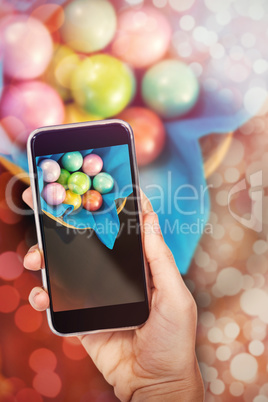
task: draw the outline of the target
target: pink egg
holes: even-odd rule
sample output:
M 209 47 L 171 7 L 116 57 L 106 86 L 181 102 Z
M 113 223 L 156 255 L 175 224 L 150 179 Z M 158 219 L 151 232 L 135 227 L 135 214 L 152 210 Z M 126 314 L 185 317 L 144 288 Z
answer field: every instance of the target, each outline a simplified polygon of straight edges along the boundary
M 44 188 L 42 194 L 42 196 L 47 203 L 54 206 L 61 204 L 64 200 L 66 196 L 66 192 L 64 188 L 61 184 L 57 183 L 48 183 Z
M 143 68 L 161 59 L 165 54 L 169 46 L 171 35 L 171 28 L 165 16 L 159 11 L 149 6 L 145 6 L 139 9 L 131 9 L 121 12 L 118 17 L 118 22 L 117 33 L 112 45 L 112 50 L 113 54 L 134 67 L 139 68 Z
M 21 79 L 32 79 L 38 77 L 44 72 L 48 65 L 52 56 L 53 50 L 53 43 L 49 32 L 45 26 L 38 20 L 32 17 L 23 15 L 17 16 L 7 17 L 1 24 L 0 28 L 2 40 L 4 56 L 4 73 L 12 78 Z
M 96 154 L 89 154 L 84 158 L 82 168 L 83 172 L 90 176 L 94 176 L 98 174 L 102 169 L 103 165 L 103 162 L 100 156 Z
M 25 144 L 28 136 L 30 132 L 39 127 L 60 124 L 64 121 L 64 106 L 62 100 L 55 90 L 46 84 L 39 81 L 30 81 L 28 82 L 22 82 L 15 86 L 8 86 L 4 89 L 0 103 L 0 116 L 2 120 L 1 123 L 12 139 L 20 143 Z
M 39 166 L 42 170 L 43 176 L 43 180 L 46 182 L 53 182 L 57 181 L 61 173 L 61 169 L 60 166 L 55 160 L 51 159 L 43 159 L 39 165 Z

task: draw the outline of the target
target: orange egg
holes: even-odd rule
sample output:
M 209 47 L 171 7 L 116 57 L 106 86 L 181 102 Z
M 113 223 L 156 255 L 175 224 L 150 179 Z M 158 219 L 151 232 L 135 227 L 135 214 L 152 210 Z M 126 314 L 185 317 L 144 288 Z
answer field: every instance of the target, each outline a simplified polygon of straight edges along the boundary
M 102 205 L 103 201 L 102 195 L 99 192 L 95 190 L 88 190 L 83 196 L 82 203 L 83 201 L 83 207 L 87 210 L 91 212 L 95 212 L 95 211 L 99 210 Z
M 135 144 L 138 165 L 141 166 L 147 165 L 157 158 L 163 149 L 165 144 L 166 135 L 164 126 L 160 118 L 152 111 L 146 108 L 142 107 L 131 107 L 123 111 L 118 117 L 123 120 L 124 120 L 130 124 L 134 132 Z

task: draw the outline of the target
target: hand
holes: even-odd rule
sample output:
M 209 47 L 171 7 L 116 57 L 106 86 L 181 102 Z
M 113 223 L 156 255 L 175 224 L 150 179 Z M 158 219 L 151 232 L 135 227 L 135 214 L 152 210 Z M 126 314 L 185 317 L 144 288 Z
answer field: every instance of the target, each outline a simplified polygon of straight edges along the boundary
M 150 267 L 151 277 L 151 310 L 148 320 L 141 328 L 134 330 L 89 334 L 79 337 L 82 344 L 103 376 L 114 388 L 116 396 L 122 401 L 171 401 L 196 402 L 203 401 L 203 385 L 195 353 L 195 343 L 197 314 L 196 305 L 177 268 L 171 252 L 165 243 L 158 222 L 158 217 L 154 212 L 148 199 L 142 193 L 143 231 L 143 238 L 146 258 Z M 49 298 L 46 292 L 40 287 L 36 287 L 30 293 L 29 300 L 34 309 L 41 311 L 49 307 Z M 42 258 L 36 244 L 29 251 L 25 257 L 24 264 L 27 269 L 38 270 L 43 266 Z M 32 208 L 32 195 L 29 187 L 23 194 L 24 201 Z

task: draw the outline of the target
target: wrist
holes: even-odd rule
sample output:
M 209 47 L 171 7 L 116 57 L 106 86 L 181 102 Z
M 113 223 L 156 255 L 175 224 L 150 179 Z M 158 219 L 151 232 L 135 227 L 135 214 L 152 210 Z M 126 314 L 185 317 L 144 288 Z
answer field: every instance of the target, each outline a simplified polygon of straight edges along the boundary
M 204 391 L 203 382 L 199 371 L 189 379 L 185 379 L 163 382 L 152 384 L 138 389 L 132 394 L 131 402 L 144 402 L 142 401 L 151 402 L 204 402 Z

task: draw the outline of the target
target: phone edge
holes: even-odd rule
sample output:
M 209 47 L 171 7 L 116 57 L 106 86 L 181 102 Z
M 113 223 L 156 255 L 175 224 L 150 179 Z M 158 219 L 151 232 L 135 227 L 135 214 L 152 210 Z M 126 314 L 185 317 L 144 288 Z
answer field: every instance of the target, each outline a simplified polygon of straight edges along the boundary
M 33 158 L 31 146 L 33 138 L 35 135 L 43 131 L 47 131 L 50 129 L 57 130 L 61 130 L 65 128 L 70 128 L 96 125 L 96 123 L 103 125 L 114 123 L 118 123 L 126 127 L 130 135 L 132 158 L 135 177 L 134 177 L 136 188 L 138 209 L 140 225 L 143 223 L 140 186 L 135 147 L 134 135 L 131 126 L 126 122 L 120 119 L 108 119 L 106 120 L 92 121 L 57 125 L 41 127 L 30 133 L 27 142 L 27 154 L 31 189 L 32 189 L 33 206 L 37 236 L 38 246 L 43 255 L 43 247 L 37 201 L 37 190 L 35 184 L 33 168 Z M 143 241 L 142 242 L 143 259 L 145 274 L 145 280 L 149 313 L 147 319 L 142 324 L 129 327 L 123 327 L 80 332 L 62 333 L 57 331 L 53 325 L 50 307 L 46 309 L 47 320 L 50 330 L 56 335 L 62 337 L 77 336 L 81 336 L 89 334 L 117 331 L 131 330 L 140 328 L 145 324 L 149 317 L 150 311 L 150 307 L 151 293 L 149 285 L 149 269 L 148 264 L 145 258 L 145 253 Z M 46 269 L 44 266 L 41 270 L 41 277 L 44 290 L 47 291 L 47 282 Z M 140 236 L 144 236 L 142 232 Z

